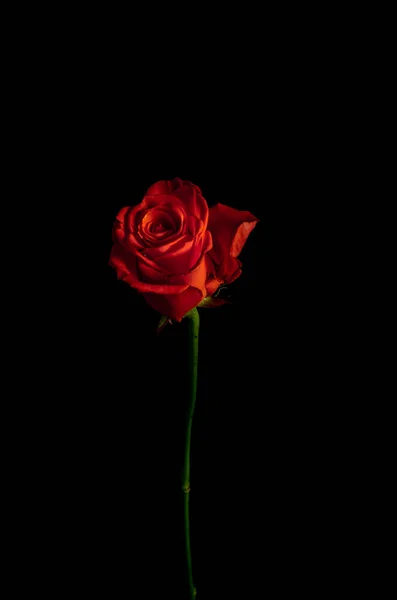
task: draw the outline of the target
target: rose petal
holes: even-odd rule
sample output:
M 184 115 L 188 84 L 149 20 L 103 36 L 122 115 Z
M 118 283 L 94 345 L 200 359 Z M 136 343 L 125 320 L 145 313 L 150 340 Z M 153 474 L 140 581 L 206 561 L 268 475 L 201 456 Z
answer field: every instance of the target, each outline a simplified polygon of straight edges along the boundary
M 116 220 L 113 227 L 113 238 L 114 242 L 119 244 L 128 250 L 132 251 L 143 248 L 143 240 L 137 235 L 133 233 L 130 233 L 128 228 L 125 223 L 123 224 L 117 220 Z
M 158 206 L 161 202 L 161 197 L 157 196 L 145 196 L 139 204 L 132 207 L 130 209 L 126 216 L 125 221 L 126 226 L 130 232 L 137 232 L 138 227 L 146 213 L 152 208 Z
M 149 210 L 146 213 L 138 226 L 138 232 L 143 241 L 148 245 L 158 245 L 164 243 L 164 238 L 168 239 L 180 235 L 181 223 L 175 223 L 171 215 L 168 214 L 160 208 L 156 207 Z
M 237 279 L 241 274 L 241 262 L 237 259 L 232 257 L 228 257 L 228 258 L 221 266 L 219 272 L 220 276 L 224 281 L 226 283 L 231 283 Z
M 174 195 L 180 199 L 184 206 L 187 213 L 199 218 L 203 223 L 204 230 L 207 227 L 209 211 L 207 203 L 196 186 L 185 186 L 174 191 Z
M 193 242 L 189 263 L 189 269 L 194 268 L 198 260 L 212 248 L 212 238 L 211 233 L 207 230 L 202 237 L 196 237 Z
M 212 255 L 212 250 L 206 255 L 207 265 L 207 271 L 208 277 L 206 285 L 208 295 L 212 295 L 221 284 L 226 283 L 231 283 L 241 275 L 241 263 L 239 260 L 229 256 L 219 266 L 214 260 Z
M 241 263 L 238 258 L 234 258 L 230 257 L 228 264 L 224 266 L 224 271 L 223 278 L 225 281 L 225 283 L 233 283 L 241 274 Z
M 151 293 L 144 293 L 143 295 L 148 304 L 154 309 L 163 315 L 175 320 L 180 321 L 187 312 L 199 304 L 203 296 L 201 291 L 193 287 L 189 287 L 188 289 L 179 294 L 162 295 Z
M 214 263 L 209 254 L 206 254 L 205 258 L 206 262 L 206 268 L 207 274 L 206 287 L 207 295 L 212 296 L 224 281 L 216 276 L 217 269 Z
M 186 274 L 191 270 L 193 261 L 193 267 L 195 266 L 200 257 L 200 256 L 195 249 L 195 240 L 190 237 L 192 236 L 186 236 L 183 244 L 175 243 L 175 246 L 170 246 L 169 251 L 165 251 L 160 254 L 154 255 L 152 248 L 144 249 L 148 257 L 155 263 L 157 267 L 162 269 L 170 275 Z M 163 246 L 163 251 L 167 246 Z
M 174 191 L 183 187 L 190 187 L 194 188 L 201 193 L 200 188 L 189 181 L 178 178 L 174 178 L 173 180 L 161 180 L 157 182 L 148 188 L 146 195 L 170 194 Z
M 191 271 L 185 274 L 171 276 L 168 280 L 170 284 L 178 284 L 183 285 L 187 283 L 192 286 L 201 290 L 203 296 L 205 297 L 207 293 L 206 289 L 207 271 L 205 256 L 203 255 L 200 261 L 195 268 Z
M 186 231 L 186 214 L 180 200 L 175 197 L 173 203 L 169 202 L 169 197 L 146 198 L 138 206 L 122 208 L 114 224 L 113 231 L 113 239 L 127 249 L 132 250 L 141 249 L 147 245 L 158 246 L 162 246 L 171 242 L 179 244 L 179 237 L 184 236 Z M 155 238 L 146 240 L 144 235 L 141 235 L 141 222 L 148 212 L 156 210 L 156 208 L 166 213 L 177 222 L 178 229 L 165 240 Z M 159 201 L 165 198 L 167 202 L 167 208 Z M 158 251 L 161 253 L 167 251 L 167 248 Z
M 223 280 L 219 280 L 218 278 L 214 277 L 210 279 L 207 279 L 206 284 L 206 291 L 208 296 L 212 296 L 217 290 L 222 283 L 224 283 Z
M 123 280 L 131 286 L 141 292 L 153 292 L 157 294 L 178 294 L 185 290 L 189 287 L 189 284 L 178 284 L 148 283 L 140 280 L 137 268 L 137 262 L 136 255 L 127 251 L 119 245 L 115 244 L 112 249 L 109 263 L 116 271 L 118 278 Z
M 138 226 L 138 231 L 140 236 L 148 246 L 160 246 L 180 238 L 187 231 L 186 220 L 186 215 L 178 200 L 178 205 L 169 203 L 160 204 L 146 211 Z
M 162 180 L 154 184 L 149 188 L 147 193 L 154 194 L 165 194 L 173 191 L 183 187 L 194 187 L 197 191 L 201 193 L 200 188 L 196 185 L 187 180 L 183 180 L 177 177 L 172 180 Z
M 199 235 L 203 233 L 204 229 L 204 224 L 202 220 L 195 216 L 190 214 L 188 214 L 186 219 L 187 227 L 187 231 L 192 235 Z
M 199 187 L 188 180 L 183 180 L 177 177 L 172 182 L 173 185 L 175 190 L 180 188 L 183 187 L 192 187 L 196 189 L 200 194 L 202 192 L 201 191 Z
M 186 246 L 192 243 L 193 239 L 191 235 L 184 235 L 179 238 L 177 236 L 175 239 L 168 241 L 167 239 L 163 244 L 156 246 L 149 246 L 144 249 L 145 254 L 152 260 L 157 261 L 157 258 L 166 257 L 191 246 Z
M 141 203 L 135 206 L 122 208 L 114 225 L 114 236 L 115 244 L 111 252 L 110 264 L 116 269 L 117 275 L 139 291 L 152 297 L 152 302 L 160 302 L 159 297 L 168 296 L 167 305 L 177 304 L 175 311 L 181 313 L 179 319 L 207 295 L 206 281 L 208 280 L 207 255 L 212 246 L 211 232 L 206 231 L 209 212 L 208 206 L 199 188 L 188 181 L 177 178 L 171 181 L 161 181 L 151 186 Z M 190 289 L 189 295 L 184 293 Z
M 149 187 L 146 193 L 146 195 L 150 195 L 167 194 L 172 192 L 174 188 L 173 185 L 172 181 L 166 180 L 162 180 L 155 183 Z
M 186 256 L 171 255 L 167 254 L 162 257 L 158 257 L 153 260 L 147 255 L 147 248 L 144 254 L 137 252 L 136 263 L 136 268 L 139 280 L 149 283 L 156 282 L 166 285 L 181 285 L 185 286 L 190 285 L 195 287 L 201 290 L 204 296 L 207 294 L 206 286 L 206 282 L 208 275 L 206 259 L 206 255 L 202 252 L 200 260 L 195 263 L 194 268 L 184 268 L 188 262 L 191 252 L 187 252 Z
M 248 222 L 247 221 L 243 222 L 238 228 L 234 237 L 230 253 L 231 256 L 235 258 L 239 255 L 249 235 L 256 225 L 258 220 L 254 221 Z
M 169 276 L 164 270 L 160 268 L 152 261 L 146 256 L 142 256 L 138 252 L 136 261 L 138 277 L 143 282 L 151 283 L 174 284 L 174 282 L 168 282 Z M 180 282 L 175 282 L 178 284 Z
M 208 228 L 211 231 L 213 239 L 213 249 L 211 253 L 216 263 L 221 264 L 229 256 L 236 258 L 240 253 L 250 233 L 259 220 L 248 211 L 241 211 L 219 203 L 210 208 Z
M 130 207 L 123 207 L 119 212 L 116 217 L 116 220 L 120 222 L 122 224 L 124 224 L 124 221 L 126 213 L 130 210 Z

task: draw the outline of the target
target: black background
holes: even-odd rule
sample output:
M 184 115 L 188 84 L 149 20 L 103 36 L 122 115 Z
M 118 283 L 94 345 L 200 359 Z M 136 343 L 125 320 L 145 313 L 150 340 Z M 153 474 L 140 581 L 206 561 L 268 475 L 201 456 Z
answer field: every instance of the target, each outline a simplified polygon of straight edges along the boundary
M 369 72 L 376 70 L 376 81 L 383 78 L 374 48 L 377 20 L 372 28 L 362 15 L 278 6 L 257 15 L 247 7 L 217 11 L 140 5 L 135 14 L 111 14 L 107 7 L 87 13 L 62 8 L 62 13 L 17 8 L 16 18 L 8 20 L 4 53 L 4 134 L 8 132 L 2 170 L 11 179 L 2 206 L 3 234 L 10 233 L 2 263 L 3 299 L 11 298 L 12 310 L 3 309 L 2 496 L 4 529 L 11 530 L 3 572 L 12 573 L 12 589 L 26 588 L 52 598 L 86 596 L 186 599 L 180 471 L 183 460 L 184 414 L 187 400 L 187 327 L 185 322 L 167 327 L 159 336 L 155 334 L 159 317 L 108 265 L 112 226 L 120 207 L 140 202 L 149 185 L 178 176 L 199 185 L 210 206 L 219 202 L 250 211 L 260 219 L 241 254 L 244 274 L 228 288 L 233 303 L 216 310 L 201 310 L 198 396 L 192 436 L 191 526 L 194 577 L 199 600 L 296 596 L 319 598 L 356 590 L 359 582 L 368 590 L 372 558 L 384 544 L 371 543 L 368 515 L 375 516 L 373 530 L 389 531 L 377 523 L 378 514 L 384 513 L 381 486 L 367 478 L 370 468 L 378 473 L 389 450 L 382 450 L 389 438 L 383 435 L 384 413 L 378 431 L 383 439 L 379 445 L 372 416 L 383 395 L 372 356 L 380 351 L 368 336 L 368 316 L 372 314 L 381 330 L 370 292 L 380 295 L 368 276 L 368 266 L 379 271 L 374 234 L 384 230 L 382 224 L 361 224 L 362 213 L 372 215 L 383 178 L 376 175 L 376 191 L 370 190 L 372 154 L 380 145 L 371 141 L 371 130 L 385 132 L 372 95 L 384 101 Z M 370 499 L 375 489 L 383 510 L 375 511 Z
M 187 389 L 188 323 L 168 325 L 159 336 L 155 331 L 160 317 L 135 290 L 117 279 L 115 271 L 108 265 L 114 220 L 121 207 L 139 203 L 148 187 L 157 180 L 181 177 L 198 185 L 210 206 L 218 202 L 252 212 L 259 220 L 240 255 L 243 275 L 227 288 L 232 304 L 216 309 L 201 309 L 198 395 L 192 435 L 191 530 L 194 578 L 201 598 L 254 597 L 267 587 L 286 592 L 299 588 L 317 594 L 319 578 L 330 582 L 335 562 L 329 552 L 336 516 L 330 482 L 338 442 L 331 438 L 336 411 L 330 367 L 327 329 L 330 317 L 325 307 L 326 288 L 321 280 L 322 258 L 313 253 L 313 211 L 316 216 L 317 178 L 313 177 L 314 152 L 302 144 L 303 160 L 297 158 L 294 133 L 286 116 L 283 127 L 268 128 L 263 151 L 258 143 L 265 133 L 247 122 L 241 131 L 225 127 L 215 133 L 186 121 L 178 132 L 145 132 L 143 143 L 121 121 L 111 131 L 85 119 L 85 113 L 78 118 L 79 132 L 62 130 L 65 148 L 53 161 L 53 180 L 62 181 L 56 229 L 44 241 L 66 239 L 66 244 L 53 243 L 46 264 L 51 275 L 44 306 L 51 314 L 44 355 L 31 383 L 39 393 L 39 401 L 29 405 L 23 416 L 30 453 L 22 455 L 31 509 L 23 514 L 30 534 L 27 555 L 38 553 L 40 565 L 31 576 L 49 583 L 46 573 L 51 570 L 54 589 L 93 589 L 115 595 L 129 589 L 135 598 L 186 598 L 181 481 Z M 39 352 L 35 342 L 43 335 L 40 319 L 29 357 Z M 313 160 L 306 166 L 306 151 Z M 281 112 L 273 112 L 278 124 Z
M 50 315 L 46 342 L 41 321 L 33 310 L 34 333 L 25 352 L 39 363 L 29 383 L 38 399 L 24 408 L 22 419 L 26 433 L 22 481 L 30 504 L 22 503 L 21 514 L 28 531 L 27 558 L 36 555 L 40 564 L 31 575 L 54 590 L 81 590 L 123 597 L 126 589 L 133 598 L 186 598 L 181 481 L 187 387 L 187 323 L 173 324 L 156 336 L 159 315 L 108 266 L 113 221 L 121 207 L 140 203 L 147 188 L 157 180 L 180 177 L 198 184 L 210 206 L 218 202 L 251 212 L 260 219 L 241 253 L 243 275 L 227 289 L 233 304 L 201 312 L 198 395 L 192 435 L 191 516 L 193 571 L 200 598 L 256 598 L 273 588 L 281 595 L 297 590 L 317 597 L 332 587 L 335 573 L 343 574 L 344 564 L 330 548 L 338 534 L 339 507 L 344 500 L 332 485 L 344 429 L 339 426 L 344 410 L 333 377 L 342 364 L 331 343 L 333 321 L 331 276 L 321 243 L 333 205 L 333 171 L 340 167 L 329 143 L 332 121 L 318 85 L 312 88 L 314 65 L 308 78 L 291 51 L 284 62 L 277 47 L 265 68 L 252 74 L 244 68 L 226 83 L 226 68 L 220 67 L 213 80 L 189 77 L 190 69 L 170 73 L 169 67 L 154 66 L 145 82 L 100 59 L 94 64 L 78 61 L 69 86 L 59 58 L 53 71 L 63 74 L 42 99 L 43 120 L 32 110 L 26 153 L 37 158 L 30 182 L 47 200 L 49 222 L 35 263 L 48 282 L 40 310 Z M 44 357 L 39 354 L 40 343 L 45 345 Z
M 140 202 L 147 187 L 157 180 L 178 176 L 198 184 L 210 206 L 218 201 L 251 212 L 261 220 L 251 234 L 240 256 L 244 268 L 241 277 L 227 288 L 232 304 L 216 309 L 200 309 L 199 384 L 192 438 L 191 503 L 191 530 L 194 579 L 202 598 L 224 598 L 233 592 L 245 597 L 254 597 L 266 582 L 286 591 L 295 586 L 315 586 L 313 567 L 319 574 L 325 563 L 317 547 L 323 543 L 327 527 L 320 509 L 327 493 L 321 482 L 328 454 L 319 452 L 329 427 L 323 405 L 319 408 L 317 396 L 320 392 L 321 360 L 316 355 L 316 334 L 307 318 L 308 309 L 314 315 L 314 300 L 320 291 L 307 284 L 313 273 L 301 264 L 304 242 L 295 254 L 295 170 L 285 154 L 281 166 L 271 153 L 244 163 L 240 154 L 223 154 L 222 165 L 216 153 L 205 152 L 205 143 L 194 148 L 185 159 L 188 136 L 181 141 L 180 151 L 169 156 L 167 144 L 153 153 L 150 149 L 136 162 L 122 149 L 110 151 L 107 143 L 95 151 L 89 166 L 93 172 L 85 224 L 90 232 L 87 264 L 71 286 L 72 328 L 75 332 L 69 362 L 73 384 L 72 397 L 65 400 L 62 430 L 68 423 L 66 463 L 68 487 L 66 507 L 73 507 L 65 522 L 74 531 L 75 560 L 99 587 L 131 586 L 137 597 L 150 598 L 162 593 L 183 598 L 186 592 L 182 513 L 181 473 L 187 393 L 187 322 L 167 326 L 159 336 L 154 333 L 160 316 L 147 305 L 139 294 L 120 281 L 108 263 L 113 220 L 121 207 Z

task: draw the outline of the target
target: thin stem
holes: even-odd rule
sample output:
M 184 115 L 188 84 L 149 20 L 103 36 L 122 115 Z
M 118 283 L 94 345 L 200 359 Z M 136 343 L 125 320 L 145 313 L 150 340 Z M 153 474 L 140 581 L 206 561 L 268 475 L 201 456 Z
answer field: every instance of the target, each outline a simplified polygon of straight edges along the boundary
M 189 319 L 189 363 L 190 385 L 189 403 L 187 419 L 184 466 L 182 475 L 183 483 L 182 487 L 184 494 L 184 512 L 185 542 L 190 598 L 192 600 L 196 597 L 196 590 L 193 583 L 190 538 L 189 515 L 190 472 L 190 456 L 191 434 L 192 424 L 197 392 L 198 360 L 199 313 L 196 307 L 186 315 Z

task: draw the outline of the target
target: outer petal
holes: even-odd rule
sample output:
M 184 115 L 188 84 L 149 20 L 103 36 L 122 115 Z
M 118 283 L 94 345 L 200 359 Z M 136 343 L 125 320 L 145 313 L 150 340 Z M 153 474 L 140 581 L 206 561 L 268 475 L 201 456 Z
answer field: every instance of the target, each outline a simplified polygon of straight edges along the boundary
M 214 206 L 210 209 L 208 228 L 212 234 L 214 247 L 211 253 L 216 263 L 221 264 L 229 256 L 236 258 L 240 253 L 250 233 L 259 220 L 248 211 L 241 211 L 219 203 Z
M 200 188 L 190 182 L 177 178 L 171 181 L 160 181 L 150 187 L 146 193 L 145 199 L 153 205 L 154 202 L 159 204 L 163 202 L 168 201 L 174 197 L 179 199 L 185 208 L 187 213 L 193 215 L 202 221 L 206 228 L 208 221 L 208 206 L 206 201 L 203 197 Z
M 207 203 L 199 190 L 198 192 L 195 186 L 185 186 L 173 192 L 182 202 L 187 213 L 196 217 L 202 221 L 204 229 L 207 228 L 209 211 Z
M 172 192 L 174 188 L 173 186 L 173 182 L 169 180 L 162 180 L 155 183 L 149 187 L 146 193 L 146 195 L 168 194 Z
M 157 268 L 164 271 L 165 275 L 175 275 L 188 273 L 190 269 L 190 258 L 194 249 L 194 239 L 190 236 L 185 236 L 180 240 L 176 240 L 174 244 L 166 245 L 155 248 L 145 248 L 144 252 L 149 260 L 156 264 Z M 200 256 L 197 256 L 195 261 L 196 263 Z M 144 255 L 140 260 L 145 261 Z
M 189 235 L 184 236 L 180 239 L 167 245 L 157 247 L 145 248 L 144 253 L 139 256 L 139 266 L 144 263 L 155 264 L 157 269 L 162 270 L 167 275 L 177 275 L 186 274 L 196 267 L 201 258 L 212 246 L 212 240 L 210 232 L 206 231 L 202 236 L 193 237 Z
M 203 221 L 195 216 L 190 214 L 189 214 L 186 219 L 187 231 L 193 236 L 202 234 L 204 230 L 204 225 Z
M 144 252 L 149 258 L 155 261 L 159 258 L 175 253 L 184 249 L 188 249 L 192 243 L 193 239 L 189 233 L 184 235 L 167 242 L 162 245 L 158 246 L 145 247 Z
M 217 277 L 217 268 L 208 253 L 205 257 L 207 274 L 206 287 L 207 295 L 212 296 L 223 282 L 225 281 Z
M 194 243 L 192 249 L 189 261 L 189 269 L 195 268 L 196 263 L 213 247 L 211 233 L 207 230 L 202 236 L 198 236 L 194 239 Z
M 237 279 L 241 274 L 241 262 L 237 259 L 232 257 L 228 257 L 228 258 L 221 266 L 218 272 L 220 277 L 227 283 L 231 283 Z
M 112 249 L 109 264 L 115 268 L 118 277 L 126 282 L 132 287 L 141 292 L 153 292 L 157 294 L 178 294 L 186 290 L 189 286 L 189 284 L 181 284 L 147 283 L 140 280 L 137 268 L 136 260 L 136 256 L 117 244 L 115 244 Z
M 241 275 L 241 261 L 231 256 L 226 256 L 225 259 L 218 264 L 213 255 L 213 250 L 210 250 L 206 256 L 208 277 L 206 285 L 208 295 L 213 295 L 221 283 L 231 283 Z
M 206 281 L 208 276 L 207 267 L 205 256 L 202 257 L 199 263 L 193 270 L 186 274 L 173 276 L 169 278 L 170 284 L 184 284 L 189 283 L 189 285 L 195 288 L 199 289 L 204 297 L 207 295 L 206 286 Z
M 181 187 L 191 187 L 195 188 L 197 192 L 201 193 L 201 192 L 200 188 L 196 185 L 187 180 L 183 180 L 179 178 L 175 178 L 173 181 L 174 189 L 177 189 Z
M 138 249 L 143 248 L 143 243 L 139 236 L 134 233 L 131 233 L 126 222 L 128 218 L 130 208 L 127 208 L 124 213 L 123 217 L 126 221 L 122 222 L 117 218 L 113 226 L 113 238 L 114 242 L 119 244 L 127 249 L 131 251 Z
M 204 255 L 194 269 L 186 272 L 171 274 L 167 274 L 160 268 L 158 268 L 157 264 L 147 260 L 147 257 L 144 258 L 139 256 L 137 258 L 137 271 L 139 274 L 139 279 L 147 282 L 171 285 L 189 287 L 187 286 L 192 286 L 201 290 L 204 297 L 207 293 L 206 288 L 206 281 L 208 276 L 207 267 L 205 256 Z
M 223 281 L 215 277 L 213 278 L 207 279 L 206 286 L 206 291 L 208 296 L 212 296 L 223 282 Z
M 157 266 L 155 262 L 151 261 L 147 256 L 144 257 L 138 253 L 136 259 L 136 264 L 138 276 L 141 281 L 151 283 L 158 283 L 163 284 L 168 283 L 169 275 L 162 269 Z
M 190 287 L 180 294 L 162 295 L 151 293 L 144 293 L 143 296 L 150 306 L 163 315 L 175 320 L 180 321 L 187 312 L 199 304 L 203 297 L 202 292 L 194 287 Z
M 116 218 L 116 220 L 122 224 L 124 224 L 124 221 L 126 213 L 130 210 L 130 207 L 123 207 L 119 212 Z
M 189 181 L 178 178 L 174 178 L 173 180 L 162 180 L 157 182 L 148 188 L 147 195 L 167 194 L 172 192 L 183 187 L 192 187 L 201 193 L 200 188 Z

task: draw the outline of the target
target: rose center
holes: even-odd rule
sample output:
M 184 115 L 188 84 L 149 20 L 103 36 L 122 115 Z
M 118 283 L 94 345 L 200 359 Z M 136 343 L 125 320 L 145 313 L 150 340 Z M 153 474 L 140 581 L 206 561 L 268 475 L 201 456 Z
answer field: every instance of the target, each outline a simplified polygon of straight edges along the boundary
M 150 208 L 140 216 L 137 227 L 138 233 L 146 245 L 151 246 L 157 246 L 162 245 L 182 234 L 185 229 L 185 220 L 186 216 L 184 212 L 180 207 L 167 204 L 159 205 Z
M 150 223 L 148 228 L 151 233 L 162 233 L 166 231 L 172 231 L 174 230 L 173 223 L 161 221 L 157 221 L 157 222 L 154 221 Z

